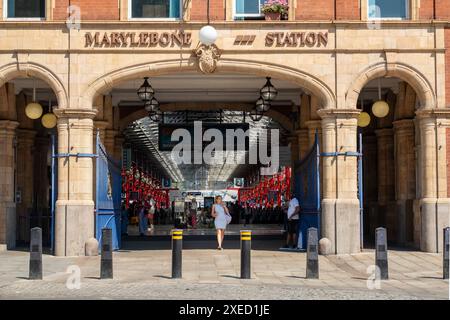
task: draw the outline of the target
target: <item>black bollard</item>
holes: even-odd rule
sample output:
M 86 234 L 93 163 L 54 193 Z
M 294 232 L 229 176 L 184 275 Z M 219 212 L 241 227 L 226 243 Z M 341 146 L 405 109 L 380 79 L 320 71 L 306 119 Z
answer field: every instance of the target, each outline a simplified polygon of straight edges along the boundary
M 251 231 L 247 230 L 241 230 L 240 234 L 241 236 L 241 279 L 251 279 Z
M 102 229 L 101 260 L 101 270 L 100 279 L 113 279 L 113 259 L 112 236 L 112 229 L 108 228 Z
M 443 279 L 449 279 L 449 261 L 450 233 L 450 228 L 448 227 L 446 228 L 444 228 L 444 235 L 443 240 L 444 238 L 444 244 L 443 248 L 444 252 L 443 257 Z
M 319 279 L 319 271 L 318 248 L 318 232 L 316 228 L 311 228 L 308 229 L 307 251 L 307 255 L 306 278 L 309 279 Z
M 183 230 L 182 230 L 177 229 L 172 231 L 172 278 L 182 278 L 182 248 L 183 234 Z
M 43 280 L 42 255 L 42 228 L 36 227 L 31 229 L 30 248 L 29 276 L 29 280 Z
M 386 280 L 389 278 L 388 273 L 388 267 L 387 236 L 385 228 L 380 227 L 376 229 L 376 238 L 375 242 L 376 256 L 376 265 L 380 271 L 380 280 Z

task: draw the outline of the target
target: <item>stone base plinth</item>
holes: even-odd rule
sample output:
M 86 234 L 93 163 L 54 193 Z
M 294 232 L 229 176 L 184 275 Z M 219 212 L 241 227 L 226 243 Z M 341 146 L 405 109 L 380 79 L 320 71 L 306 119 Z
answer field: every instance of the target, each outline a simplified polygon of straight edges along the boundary
M 85 256 L 85 245 L 88 240 L 94 236 L 94 205 L 93 201 L 56 201 L 55 224 L 55 256 Z
M 322 218 L 321 222 L 322 232 L 321 236 L 330 239 L 332 252 L 338 254 L 350 254 L 360 252 L 360 212 L 358 199 L 324 199 L 322 202 Z
M 421 215 L 420 213 L 421 221 L 421 229 L 420 250 L 427 252 L 443 252 L 443 234 L 442 230 L 450 225 L 450 198 L 440 199 L 426 198 L 420 200 Z

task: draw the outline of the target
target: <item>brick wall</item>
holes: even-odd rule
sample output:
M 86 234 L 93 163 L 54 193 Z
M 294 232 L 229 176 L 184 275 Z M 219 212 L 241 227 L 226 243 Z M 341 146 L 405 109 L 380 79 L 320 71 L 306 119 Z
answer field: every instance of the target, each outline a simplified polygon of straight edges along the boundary
M 360 20 L 360 13 L 359 0 L 336 0 L 336 19 L 339 20 Z
M 192 4 L 191 8 L 190 17 L 192 21 L 207 21 L 207 0 L 192 0 Z M 216 21 L 225 20 L 225 0 L 210 0 L 210 21 Z
M 99 1 L 87 0 L 71 0 L 70 4 L 80 7 L 82 20 L 120 20 L 119 7 L 119 0 L 103 0 Z M 69 6 L 69 0 L 57 0 L 53 12 L 53 20 L 65 20 L 67 17 L 67 7 Z
M 433 1 L 435 0 L 420 0 L 419 17 L 420 20 L 428 20 L 433 19 Z
M 447 194 L 449 198 L 450 196 L 450 128 L 447 128 L 446 132 L 446 136 L 447 150 L 446 148 L 447 156 Z
M 445 69 L 446 79 L 446 104 L 450 109 L 450 28 L 446 28 L 445 31 L 445 44 L 446 48 L 445 61 L 446 71 Z
M 450 19 L 450 1 L 448 0 L 435 0 L 436 2 L 436 18 L 439 19 Z
M 296 17 L 297 20 L 334 20 L 334 0 L 297 0 Z M 345 0 L 341 1 L 345 3 Z

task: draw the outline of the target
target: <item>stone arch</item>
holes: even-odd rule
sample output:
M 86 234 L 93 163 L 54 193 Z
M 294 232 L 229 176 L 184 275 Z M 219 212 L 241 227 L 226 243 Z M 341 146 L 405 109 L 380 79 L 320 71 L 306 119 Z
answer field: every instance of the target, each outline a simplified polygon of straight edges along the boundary
M 281 65 L 237 59 L 220 59 L 217 66 L 216 73 L 225 72 L 241 74 L 250 74 L 263 77 L 270 76 L 274 78 L 289 81 L 298 85 L 313 95 L 317 96 L 323 109 L 334 108 L 336 106 L 334 93 L 328 86 L 319 79 L 301 71 Z M 196 60 L 192 58 L 188 59 L 182 59 L 166 60 L 124 67 L 109 73 L 93 81 L 88 87 L 83 96 L 83 101 L 84 105 L 91 105 L 97 95 L 102 94 L 111 89 L 115 86 L 125 81 L 147 76 L 155 76 L 187 71 L 197 71 Z
M 68 99 L 66 91 L 64 86 L 61 80 L 51 71 L 45 67 L 39 64 L 31 62 L 27 62 L 25 63 L 11 63 L 4 66 L 0 69 L 0 86 L 3 86 L 5 83 L 18 77 L 35 77 L 46 82 L 50 86 L 54 92 L 57 98 L 58 104 L 58 109 L 66 109 L 68 106 Z
M 243 103 L 169 103 L 165 104 L 161 104 L 161 110 L 163 111 L 190 110 L 217 110 L 224 109 L 229 110 L 250 111 L 254 106 L 253 104 Z M 266 114 L 266 115 L 279 123 L 283 128 L 289 132 L 293 131 L 292 130 L 292 121 L 288 117 L 277 111 L 270 109 Z M 142 108 L 128 115 L 120 120 L 119 129 L 121 131 L 125 129 L 128 125 L 135 121 L 145 117 L 149 114 Z
M 436 108 L 436 98 L 432 87 L 423 74 L 412 67 L 402 63 L 396 63 L 388 64 L 384 62 L 380 62 L 367 68 L 355 78 L 346 94 L 346 109 L 355 109 L 360 93 L 369 81 L 382 77 L 396 77 L 407 82 L 415 90 L 420 102 L 420 109 L 431 109 Z

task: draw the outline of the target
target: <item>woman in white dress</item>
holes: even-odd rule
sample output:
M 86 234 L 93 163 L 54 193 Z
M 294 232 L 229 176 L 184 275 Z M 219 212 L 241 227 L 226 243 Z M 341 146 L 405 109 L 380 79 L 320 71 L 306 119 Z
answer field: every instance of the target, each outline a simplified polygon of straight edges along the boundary
M 214 222 L 215 226 L 217 232 L 218 250 L 223 250 L 222 245 L 224 238 L 224 234 L 227 224 L 227 219 L 226 215 L 230 216 L 229 215 L 229 212 L 227 207 L 223 204 L 221 196 L 216 196 L 215 200 L 215 204 L 212 206 L 212 210 L 211 215 L 215 218 Z

